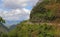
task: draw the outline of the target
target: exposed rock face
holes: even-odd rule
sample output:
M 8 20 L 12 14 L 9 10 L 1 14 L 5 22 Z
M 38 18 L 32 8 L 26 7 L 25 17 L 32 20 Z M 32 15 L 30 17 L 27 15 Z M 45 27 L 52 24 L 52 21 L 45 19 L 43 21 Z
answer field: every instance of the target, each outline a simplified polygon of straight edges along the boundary
M 36 23 L 40 22 L 38 23 L 43 22 L 58 22 L 59 21 L 60 23 L 60 1 L 58 0 L 47 0 L 40 3 L 35 4 L 37 5 L 32 9 L 30 16 L 30 21 L 34 22 L 38 22 Z

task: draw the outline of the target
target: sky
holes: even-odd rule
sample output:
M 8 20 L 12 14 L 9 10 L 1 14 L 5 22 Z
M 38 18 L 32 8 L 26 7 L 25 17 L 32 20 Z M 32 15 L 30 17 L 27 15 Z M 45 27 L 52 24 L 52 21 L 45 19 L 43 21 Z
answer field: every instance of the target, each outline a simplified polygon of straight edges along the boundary
M 0 16 L 3 17 L 4 20 L 5 18 L 6 24 L 10 25 L 18 23 L 19 21 L 28 20 L 30 16 L 30 12 L 33 7 L 34 6 L 35 6 L 38 1 L 39 0 L 0 0 Z

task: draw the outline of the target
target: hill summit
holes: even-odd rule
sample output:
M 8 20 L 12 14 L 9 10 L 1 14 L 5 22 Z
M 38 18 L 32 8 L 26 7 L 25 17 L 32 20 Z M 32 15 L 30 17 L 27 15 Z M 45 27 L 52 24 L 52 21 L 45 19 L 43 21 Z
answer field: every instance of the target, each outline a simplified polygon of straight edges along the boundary
M 39 2 L 35 5 L 37 6 L 34 6 L 31 12 L 30 17 L 30 21 L 33 22 L 37 23 L 44 22 L 51 22 L 56 23 L 60 23 L 60 0 L 45 0 L 41 2 Z

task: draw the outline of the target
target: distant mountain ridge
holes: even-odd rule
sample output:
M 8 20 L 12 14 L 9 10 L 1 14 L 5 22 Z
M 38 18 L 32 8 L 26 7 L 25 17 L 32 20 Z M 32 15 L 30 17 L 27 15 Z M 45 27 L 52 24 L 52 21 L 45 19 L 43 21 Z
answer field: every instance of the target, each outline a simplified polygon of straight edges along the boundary
M 10 31 L 16 28 L 17 25 L 12 25 L 9 27 L 9 31 Z
M 2 24 L 2 26 L 0 23 L 0 32 L 5 33 L 6 33 L 12 30 L 17 26 L 15 25 L 11 25 L 9 28 Z
M 9 27 L 22 21 L 6 21 L 5 26 Z

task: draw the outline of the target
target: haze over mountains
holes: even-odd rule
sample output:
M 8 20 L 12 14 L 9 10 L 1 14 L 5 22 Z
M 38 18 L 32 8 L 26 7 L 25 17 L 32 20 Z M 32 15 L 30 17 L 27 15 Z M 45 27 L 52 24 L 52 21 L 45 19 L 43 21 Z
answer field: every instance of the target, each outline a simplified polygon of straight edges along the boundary
M 13 24 L 17 25 L 15 24 L 22 22 L 20 21 L 6 21 L 5 25 L 8 26 L 15 25 Z

